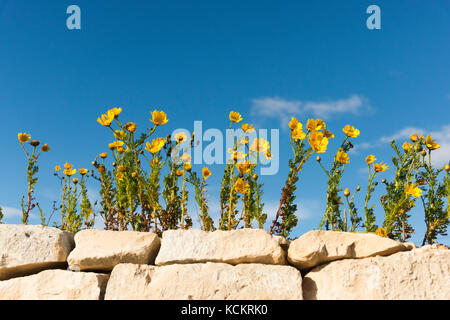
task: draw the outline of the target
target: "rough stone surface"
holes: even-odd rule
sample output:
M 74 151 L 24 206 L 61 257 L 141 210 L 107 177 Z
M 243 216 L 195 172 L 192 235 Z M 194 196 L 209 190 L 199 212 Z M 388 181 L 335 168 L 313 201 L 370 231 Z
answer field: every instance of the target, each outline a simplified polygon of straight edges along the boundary
M 235 266 L 222 263 L 177 264 L 159 267 L 144 265 L 122 264 L 115 266 L 107 286 L 105 300 L 132 300 L 137 299 L 160 300 L 234 300 L 238 299 L 247 300 L 285 300 L 289 299 L 298 300 L 303 299 L 301 273 L 296 269 L 289 266 L 253 264 L 243 264 Z
M 41 226 L 21 225 L 12 225 L 0 224 L 0 280 L 6 280 L 11 278 L 24 276 L 39 272 L 46 269 L 55 268 L 66 268 L 66 261 L 67 257 L 74 246 L 73 234 L 54 228 Z
M 69 267 L 71 270 L 94 271 L 111 271 L 118 263 L 153 264 L 160 246 L 160 239 L 156 234 L 147 232 L 119 231 L 91 230 L 84 230 L 79 232 L 75 236 L 75 248 L 70 254 L 68 258 Z
M 450 299 L 450 250 L 424 249 L 397 253 L 387 257 L 375 257 L 363 259 L 350 259 L 332 262 L 314 269 L 307 273 L 303 280 L 304 299 L 345 299 L 354 300 L 358 299 L 379 300 L 392 299 L 396 300 L 431 299 Z
M 208 232 L 200 230 L 170 230 L 163 233 L 161 249 L 155 261 L 156 265 L 181 264 L 211 262 L 220 262 L 232 264 L 249 263 L 280 264 L 286 264 L 286 254 L 282 247 L 288 245 L 287 241 L 280 237 L 272 237 L 268 232 L 258 229 L 240 229 L 231 231 L 223 231 L 219 230 L 212 232 Z
M 393 254 L 397 252 L 410 250 L 411 248 L 393 240 L 368 233 L 354 233 L 331 231 L 314 230 L 305 234 L 298 239 L 290 243 L 288 253 L 288 259 L 289 263 L 302 270 L 308 269 L 327 262 L 348 258 L 353 259 L 370 257 L 379 255 L 384 256 Z
M 34 275 L 2 281 L 0 281 L 0 300 L 98 300 L 103 298 L 107 282 L 109 276 L 104 274 L 74 272 L 63 270 L 46 270 Z

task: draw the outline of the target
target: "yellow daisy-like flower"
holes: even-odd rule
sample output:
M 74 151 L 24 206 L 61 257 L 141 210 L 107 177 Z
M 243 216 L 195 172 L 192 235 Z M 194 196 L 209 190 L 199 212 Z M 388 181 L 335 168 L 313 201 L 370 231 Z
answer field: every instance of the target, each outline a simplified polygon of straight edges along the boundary
M 182 170 L 177 170 L 176 173 L 177 176 L 181 176 L 184 175 L 184 171 Z
M 150 152 L 150 153 L 155 154 L 161 150 L 165 143 L 165 139 L 163 138 L 156 138 L 158 139 L 154 139 L 151 144 L 148 142 L 147 141 L 145 149 Z
M 114 133 L 115 138 L 119 140 L 122 140 L 124 136 L 124 131 L 122 130 L 115 130 Z
M 237 112 L 231 111 L 229 115 L 229 118 L 231 122 L 237 123 L 243 120 L 241 114 Z
M 182 143 L 187 140 L 187 135 L 183 132 L 181 132 L 176 134 L 175 133 L 174 137 L 177 142 L 178 143 Z
M 411 143 L 405 141 L 402 146 L 403 149 L 406 153 L 411 146 Z
M 431 139 L 433 138 L 429 135 L 427 135 L 426 141 L 426 145 L 429 150 L 435 150 L 440 148 L 440 145 L 435 141 Z
M 45 143 L 42 147 L 42 151 L 44 152 L 48 152 L 50 149 L 50 147 L 46 144 Z
M 106 153 L 101 153 L 99 156 L 104 159 L 107 157 L 107 153 L 105 152 Z
M 120 154 L 122 154 L 126 152 L 126 149 L 121 146 L 117 147 L 117 152 Z
M 253 144 L 249 147 L 250 151 L 258 153 L 263 152 L 263 153 L 270 149 L 270 145 L 268 141 L 263 138 L 256 138 L 253 142 Z
M 115 113 L 110 110 L 105 114 L 102 114 L 97 120 L 97 122 L 103 126 L 109 127 L 114 119 L 115 117 Z
M 68 163 L 67 161 L 64 165 L 64 168 L 67 169 L 72 169 L 73 165 Z
M 389 167 L 383 162 L 382 162 L 378 164 L 374 164 L 374 168 L 375 172 L 383 172 L 387 170 L 388 170 Z
M 249 188 L 249 184 L 245 183 L 245 182 L 242 178 L 238 178 L 234 186 L 235 189 L 237 193 L 245 193 L 248 188 Z
M 126 172 L 126 170 L 125 166 L 121 165 L 120 164 L 117 168 L 118 172 L 122 172 L 122 173 Z
M 205 178 L 205 180 L 212 175 L 211 171 L 206 167 L 205 166 L 202 170 L 202 175 L 204 180 Z
M 347 164 L 351 161 L 349 161 L 349 157 L 347 153 L 341 150 L 337 153 L 336 157 L 336 161 L 337 161 L 342 164 Z
M 326 124 L 325 123 L 322 119 L 318 119 L 314 120 L 315 119 L 309 119 L 307 122 L 307 129 L 311 132 L 322 130 L 323 130 L 326 128 Z
M 115 118 L 117 118 L 122 111 L 122 108 L 113 108 L 109 110 L 108 109 L 108 113 L 112 113 L 110 114 L 114 115 Z
M 123 141 L 116 141 L 111 143 L 110 142 L 109 147 L 112 151 L 113 150 L 119 147 L 121 147 L 125 144 L 124 143 Z
M 299 126 L 301 131 L 302 127 L 302 124 L 294 117 L 292 117 L 289 123 L 289 128 L 292 130 L 294 130 L 298 128 Z
M 57 165 L 56 165 L 54 169 L 55 169 L 56 172 L 59 172 L 61 169 L 61 167 Z
M 251 169 L 251 164 L 248 162 L 242 162 L 244 163 L 240 163 L 236 164 L 236 167 L 241 174 L 244 174 L 250 171 Z
M 348 188 L 347 187 L 344 191 L 344 195 L 345 197 L 349 197 L 350 196 L 350 192 Z
M 326 138 L 322 132 L 312 132 L 308 140 L 313 150 L 317 152 L 318 153 L 323 153 L 326 151 L 328 143 L 328 138 Z
M 411 195 L 415 198 L 419 198 L 422 194 L 422 190 L 413 184 L 406 184 L 404 187 L 404 192 L 407 194 Z
M 20 143 L 24 143 L 28 142 L 31 138 L 31 135 L 29 134 L 23 133 L 19 133 L 18 135 L 18 139 Z
M 132 133 L 136 131 L 137 127 L 136 123 L 132 122 L 130 122 L 126 124 L 125 123 L 124 128 L 127 130 Z
M 71 176 L 75 174 L 76 173 L 76 169 L 75 169 L 69 168 L 71 169 L 65 169 L 63 172 L 65 175 L 70 177 Z
M 191 164 L 189 163 L 185 163 L 184 166 L 184 170 L 188 172 L 190 172 L 192 168 Z
M 166 113 L 164 111 L 160 111 L 154 110 L 152 113 L 152 118 L 150 121 L 153 123 L 158 126 L 166 124 L 168 121 Z
M 376 159 L 374 155 L 368 155 L 365 160 L 365 162 L 369 165 L 373 163 Z
M 85 175 L 88 171 L 89 170 L 85 168 L 82 168 L 78 169 L 78 171 L 81 175 Z
M 242 130 L 246 133 L 251 133 L 255 131 L 255 130 L 252 125 L 248 124 L 243 124 L 241 128 L 242 128 Z
M 116 175 L 116 177 L 118 181 L 122 181 L 123 180 L 125 176 L 124 173 L 120 172 L 119 171 Z
M 410 138 L 411 141 L 414 142 L 418 140 L 423 140 L 424 138 L 424 136 L 419 134 L 420 133 L 415 133 L 411 135 Z
M 73 183 L 76 184 L 80 181 L 79 180 L 78 178 L 73 178 Z
M 343 128 L 343 132 L 349 137 L 355 138 L 359 136 L 360 135 L 360 131 L 353 126 L 349 125 L 347 125 Z
M 301 124 L 299 125 L 291 131 L 292 138 L 295 140 L 301 140 L 305 139 L 306 135 L 306 133 L 302 130 L 302 126 Z
M 234 149 L 233 148 L 229 148 L 228 151 L 228 153 L 232 156 L 230 157 L 236 161 L 244 159 L 248 155 L 241 151 L 234 151 Z

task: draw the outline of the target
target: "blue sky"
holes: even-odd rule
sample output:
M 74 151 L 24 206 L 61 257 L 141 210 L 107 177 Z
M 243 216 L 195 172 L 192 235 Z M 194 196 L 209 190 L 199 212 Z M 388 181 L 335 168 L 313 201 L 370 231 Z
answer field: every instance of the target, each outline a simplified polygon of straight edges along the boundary
M 436 154 L 436 163 L 441 165 L 450 159 L 450 41 L 450 3 L 444 0 L 426 1 L 198 1 L 83 1 L 41 1 L 1 0 L 0 5 L 0 108 L 2 123 L 0 127 L 1 155 L 0 206 L 6 208 L 6 223 L 20 223 L 17 213 L 21 195 L 26 192 L 25 157 L 17 141 L 17 133 L 26 131 L 52 147 L 51 152 L 41 156 L 37 197 L 42 207 L 50 210 L 52 200 L 59 200 L 59 183 L 52 175 L 54 166 L 69 161 L 77 167 L 88 167 L 97 154 L 106 150 L 107 143 L 112 141 L 111 133 L 96 122 L 97 117 L 111 107 L 122 106 L 124 121 L 135 121 L 141 129 L 149 126 L 149 112 L 160 108 L 167 112 L 171 123 L 158 132 L 163 136 L 178 127 L 192 130 L 194 120 L 203 120 L 203 128 L 227 129 L 229 110 L 241 111 L 245 121 L 266 128 L 280 129 L 280 170 L 277 175 L 264 177 L 266 209 L 273 216 L 286 175 L 290 151 L 288 131 L 284 130 L 286 117 L 295 114 L 302 123 L 311 117 L 324 117 L 330 130 L 336 134 L 323 161 L 329 165 L 337 147 L 343 139 L 342 127 L 350 123 L 361 130 L 341 185 L 352 190 L 358 185 L 365 189 L 367 182 L 367 168 L 363 159 L 370 153 L 391 166 L 384 176 L 389 179 L 393 174 L 392 152 L 387 141 L 394 136 L 401 143 L 415 130 L 433 134 L 442 147 Z M 325 205 L 326 177 L 315 161 L 309 161 L 301 175 L 297 195 L 301 221 L 293 234 L 297 236 L 318 226 Z M 366 26 L 366 7 L 376 3 L 381 9 L 381 30 L 369 30 Z M 66 9 L 71 3 L 81 7 L 82 30 L 68 30 Z M 422 205 L 418 202 L 410 220 L 417 231 L 411 240 L 421 244 L 424 230 Z M 208 180 L 211 206 L 218 202 L 218 190 L 222 166 L 211 166 L 214 175 Z M 377 223 L 382 224 L 383 212 L 378 200 L 384 188 L 380 185 L 371 202 L 376 205 Z M 89 187 L 94 198 L 99 187 L 93 180 Z M 362 213 L 363 191 L 357 201 Z M 438 240 L 449 245 L 449 236 Z M 32 223 L 39 223 L 36 211 Z

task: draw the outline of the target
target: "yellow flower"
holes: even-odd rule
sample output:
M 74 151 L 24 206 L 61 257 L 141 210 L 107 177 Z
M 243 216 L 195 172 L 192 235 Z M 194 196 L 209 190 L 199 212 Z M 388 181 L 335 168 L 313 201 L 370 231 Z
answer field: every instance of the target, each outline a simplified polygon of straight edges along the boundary
M 336 160 L 340 163 L 343 164 L 347 164 L 351 161 L 349 161 L 349 157 L 347 153 L 341 150 L 339 150 L 336 156 Z
M 263 138 L 256 138 L 253 142 L 249 149 L 254 152 L 260 153 L 258 152 L 263 152 L 263 153 L 270 149 L 270 145 L 268 141 Z
M 419 134 L 420 133 L 415 133 L 411 135 L 410 138 L 411 141 L 414 142 L 418 140 L 423 140 L 424 138 L 424 136 Z
M 326 125 L 322 119 L 318 119 L 314 120 L 315 119 L 309 119 L 307 122 L 307 129 L 311 132 L 322 130 L 326 128 Z
M 230 152 L 231 157 L 236 161 L 244 159 L 248 155 L 241 151 L 234 151 L 233 148 L 229 148 L 228 151 L 229 154 Z
M 160 151 L 164 145 L 165 143 L 165 139 L 163 138 L 156 138 L 158 139 L 154 139 L 151 144 L 148 142 L 147 141 L 145 149 L 151 153 L 154 154 Z
M 88 171 L 89 170 L 85 168 L 81 168 L 77 171 L 82 175 L 85 175 Z
M 266 159 L 272 159 L 273 156 L 270 150 L 267 150 L 264 155 Z
M 153 123 L 158 126 L 166 124 L 168 121 L 166 113 L 164 111 L 160 111 L 154 110 L 152 113 L 152 118 L 150 121 Z
M 123 180 L 125 176 L 124 173 L 120 172 L 119 171 L 116 175 L 116 177 L 118 181 L 122 181 Z
M 308 140 L 313 150 L 319 153 L 323 153 L 326 151 L 328 143 L 328 138 L 326 138 L 322 132 L 312 132 Z
M 78 183 L 79 179 L 77 178 L 73 178 L 73 183 L 76 184 Z
M 189 163 L 185 163 L 184 166 L 184 170 L 188 172 L 190 172 L 192 168 L 191 164 Z
M 292 131 L 293 130 L 297 128 L 300 127 L 300 131 L 302 128 L 302 124 L 294 117 L 292 117 L 289 123 L 289 127 Z
M 375 172 L 383 172 L 387 170 L 388 170 L 388 165 L 383 162 L 382 162 L 378 164 L 374 164 L 374 168 Z
M 115 117 L 115 115 L 111 110 L 106 113 L 107 114 L 102 114 L 97 120 L 97 122 L 103 126 L 107 126 L 106 127 L 110 126 Z
M 406 153 L 411 146 L 411 143 L 407 142 L 404 142 L 402 146 L 403 149 Z
M 240 143 L 243 145 L 247 144 L 248 142 L 249 144 L 249 138 L 244 138 L 246 139 L 241 139 Z
M 306 133 L 302 130 L 302 128 L 301 124 L 299 125 L 291 131 L 292 137 L 295 140 L 302 140 L 306 137 Z
M 435 141 L 431 139 L 433 138 L 429 135 L 427 135 L 426 142 L 427 148 L 430 150 L 435 150 L 440 148 L 440 145 Z
M 56 172 L 59 172 L 61 169 L 61 167 L 57 165 L 58 166 L 54 166 L 56 167 L 54 168 Z
M 177 170 L 176 173 L 177 176 L 181 176 L 184 175 L 184 171 L 182 170 Z
M 117 147 L 117 151 L 120 155 L 121 154 L 125 153 L 126 149 L 121 146 Z
M 68 170 L 71 169 L 72 169 L 73 165 L 68 163 L 67 161 L 64 165 L 64 168 Z
M 33 140 L 29 143 L 34 147 L 35 147 L 39 146 L 40 142 L 39 140 Z
M 25 143 L 27 142 L 31 139 L 31 135 L 24 133 L 19 133 L 18 135 L 18 139 L 20 143 Z
M 211 171 L 206 167 L 205 166 L 202 170 L 202 174 L 203 178 L 204 179 L 206 180 L 210 175 L 211 177 Z
M 378 228 L 375 233 L 377 233 L 375 234 L 381 237 L 387 237 L 387 234 L 385 229 L 381 227 L 382 228 Z
M 246 133 L 251 133 L 255 131 L 255 130 L 252 125 L 248 124 L 243 124 L 242 126 L 242 130 Z
M 138 173 L 134 172 L 131 174 L 132 178 L 134 178 L 138 175 L 136 174 Z
M 125 171 L 126 173 L 126 169 L 125 166 L 121 165 L 120 164 L 117 168 L 118 172 L 124 173 Z
M 241 174 L 244 174 L 250 171 L 251 169 L 251 164 L 248 162 L 244 162 L 242 163 L 236 164 L 236 166 L 238 170 Z
M 106 169 L 104 165 L 102 165 L 98 167 L 99 174 L 100 173 L 105 173 L 106 171 Z
M 174 137 L 177 142 L 178 143 L 182 143 L 187 140 L 187 135 L 183 132 L 182 132 L 175 134 L 175 136 Z
M 349 137 L 355 138 L 359 136 L 360 135 L 360 131 L 354 127 L 350 125 L 347 125 L 343 128 L 343 132 Z
M 107 153 L 105 152 L 106 153 L 101 153 L 99 156 L 104 159 L 107 157 Z
M 136 131 L 137 127 L 136 123 L 130 122 L 126 124 L 125 123 L 124 128 L 130 132 L 132 132 L 132 133 Z
M 116 141 L 114 142 L 109 144 L 109 148 L 112 150 L 117 149 L 115 148 L 122 147 L 124 144 L 124 142 L 120 141 Z
M 44 152 L 48 152 L 50 149 L 50 147 L 46 144 L 45 143 L 42 147 L 42 151 Z
M 242 178 L 238 178 L 234 186 L 235 190 L 239 193 L 243 193 L 249 188 L 249 184 L 245 183 L 245 182 Z
M 376 159 L 374 155 L 368 155 L 365 160 L 368 165 L 372 164 Z
M 229 118 L 231 122 L 237 123 L 241 121 L 242 121 L 242 117 L 240 113 L 232 111 L 231 111 L 229 115 Z
M 113 118 L 117 118 L 122 111 L 122 108 L 113 108 L 109 110 L 108 109 L 108 113 L 110 113 L 115 117 Z
M 70 177 L 71 176 L 75 174 L 76 173 L 76 169 L 75 169 L 69 168 L 71 169 L 65 169 L 63 172 L 65 175 Z
M 404 192 L 407 194 L 411 195 L 415 198 L 417 198 L 421 196 L 422 194 L 422 190 L 413 184 L 406 184 L 404 187 Z

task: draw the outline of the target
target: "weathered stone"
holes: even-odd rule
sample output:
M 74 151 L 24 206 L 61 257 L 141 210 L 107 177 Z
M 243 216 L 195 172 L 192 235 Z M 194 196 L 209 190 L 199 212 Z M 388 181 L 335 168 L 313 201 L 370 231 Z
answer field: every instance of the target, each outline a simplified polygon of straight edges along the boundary
M 208 263 L 202 264 L 178 264 L 159 267 L 146 265 L 120 264 L 115 267 L 108 283 L 105 296 L 106 300 L 206 300 L 212 299 L 217 300 L 266 300 L 270 299 L 279 300 L 301 300 L 303 296 L 301 275 L 297 269 L 289 266 L 254 264 L 243 264 L 235 266 L 222 263 Z
M 39 272 L 46 269 L 67 267 L 66 259 L 70 252 L 74 246 L 73 234 L 54 228 L 41 226 L 21 225 L 12 225 L 0 224 L 0 280 L 4 280 L 16 277 L 20 277 Z
M 396 253 L 387 257 L 376 257 L 361 259 L 349 259 L 332 262 L 314 269 L 307 273 L 303 281 L 304 299 L 343 299 L 354 300 L 358 299 L 377 300 L 392 299 L 396 300 L 431 299 L 450 300 L 450 250 L 416 249 L 412 251 Z
M 46 270 L 34 275 L 2 281 L 0 281 L 0 300 L 98 300 L 103 298 L 107 282 L 109 275 L 92 273 L 74 272 L 63 270 Z
M 411 250 L 399 242 L 373 234 L 365 233 L 355 233 L 331 231 L 314 230 L 305 234 L 298 239 L 290 243 L 288 254 L 288 259 L 289 263 L 302 270 L 308 269 L 327 262 L 349 258 L 353 259 L 370 257 L 379 255 L 386 256 L 401 251 Z
M 281 245 L 287 245 L 287 243 L 282 237 L 273 237 L 266 231 L 259 229 L 239 229 L 231 231 L 223 231 L 219 230 L 212 232 L 208 232 L 200 230 L 170 230 L 163 233 L 161 249 L 155 261 L 156 265 L 181 264 L 192 263 L 215 262 L 222 262 L 231 264 L 248 263 L 281 264 L 286 264 L 286 254 Z
M 94 271 L 111 271 L 118 263 L 153 264 L 160 246 L 160 239 L 156 234 L 147 232 L 119 231 L 115 231 L 95 230 L 91 229 L 78 232 L 75 236 L 75 248 L 70 254 L 68 258 L 69 268 L 73 270 Z

